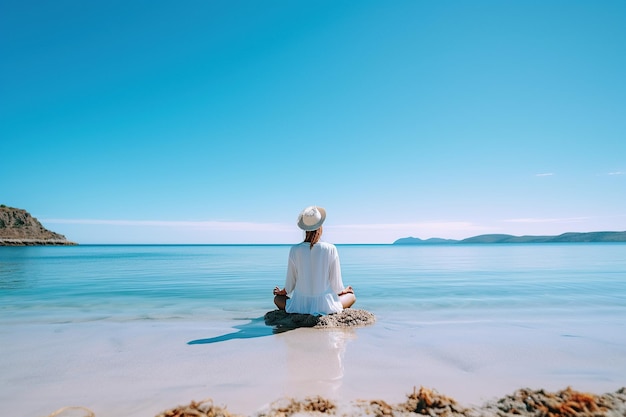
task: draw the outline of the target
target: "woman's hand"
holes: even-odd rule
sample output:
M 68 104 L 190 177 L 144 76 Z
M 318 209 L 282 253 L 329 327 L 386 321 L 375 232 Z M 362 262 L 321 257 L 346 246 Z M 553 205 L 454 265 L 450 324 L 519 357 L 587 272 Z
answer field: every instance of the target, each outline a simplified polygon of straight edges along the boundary
M 284 289 L 280 289 L 278 286 L 274 288 L 273 293 L 275 295 L 281 295 L 286 296 L 287 294 L 286 290 L 283 288 Z
M 352 287 L 351 286 L 345 287 L 343 291 L 337 295 L 342 295 L 347 294 L 349 293 L 354 294 L 354 291 Z

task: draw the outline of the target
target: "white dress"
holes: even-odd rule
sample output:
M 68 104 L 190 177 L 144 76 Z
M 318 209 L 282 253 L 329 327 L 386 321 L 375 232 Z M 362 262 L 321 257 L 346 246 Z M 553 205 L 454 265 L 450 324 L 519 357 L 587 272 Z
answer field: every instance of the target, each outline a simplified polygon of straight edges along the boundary
M 337 250 L 334 245 L 324 242 L 318 242 L 311 249 L 309 241 L 292 246 L 290 251 L 285 288 L 289 297 L 286 303 L 286 312 L 318 315 L 342 312 L 343 308 L 338 296 L 344 289 L 341 273 L 341 269 Z

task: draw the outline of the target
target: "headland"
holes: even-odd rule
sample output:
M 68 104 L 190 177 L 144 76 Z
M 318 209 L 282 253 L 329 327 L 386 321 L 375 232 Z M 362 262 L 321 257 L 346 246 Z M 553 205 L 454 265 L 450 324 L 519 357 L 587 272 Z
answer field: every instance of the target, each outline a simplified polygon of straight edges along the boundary
M 15 208 L 4 205 L 0 205 L 0 246 L 30 246 L 53 245 L 60 245 L 64 246 L 73 245 L 77 244 L 70 241 L 63 235 L 51 231 L 47 229 L 34 217 L 24 209 Z

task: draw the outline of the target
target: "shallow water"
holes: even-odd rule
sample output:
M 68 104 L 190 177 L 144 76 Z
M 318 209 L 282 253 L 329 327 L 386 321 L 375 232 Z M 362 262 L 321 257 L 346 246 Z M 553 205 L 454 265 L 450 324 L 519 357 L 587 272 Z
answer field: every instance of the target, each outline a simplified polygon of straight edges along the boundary
M 102 320 L 125 321 L 160 319 L 219 320 L 258 314 L 273 309 L 271 291 L 275 285 L 283 286 L 288 246 L 100 246 L 0 248 L 0 322 L 61 322 Z M 339 250 L 345 284 L 355 287 L 358 298 L 357 306 L 377 313 L 404 316 L 413 315 L 415 320 L 481 320 L 489 317 L 535 319 L 606 317 L 626 317 L 626 244 L 536 244 L 532 245 L 452 245 L 432 246 L 340 245 Z

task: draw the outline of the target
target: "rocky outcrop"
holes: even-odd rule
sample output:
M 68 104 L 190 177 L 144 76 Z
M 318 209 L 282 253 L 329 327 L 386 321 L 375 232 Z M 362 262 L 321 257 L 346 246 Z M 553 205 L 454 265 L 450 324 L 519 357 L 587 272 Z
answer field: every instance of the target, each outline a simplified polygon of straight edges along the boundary
M 365 310 L 348 308 L 339 313 L 324 315 L 314 315 L 294 313 L 288 313 L 283 310 L 274 310 L 265 314 L 264 319 L 266 325 L 273 326 L 280 329 L 293 329 L 301 327 L 329 328 L 344 327 L 353 327 L 369 325 L 375 323 L 376 319 L 375 315 Z
M 65 236 L 51 231 L 43 227 L 40 222 L 29 214 L 26 210 L 0 205 L 0 246 L 24 246 L 47 245 L 76 245 L 76 243 L 68 241 Z

